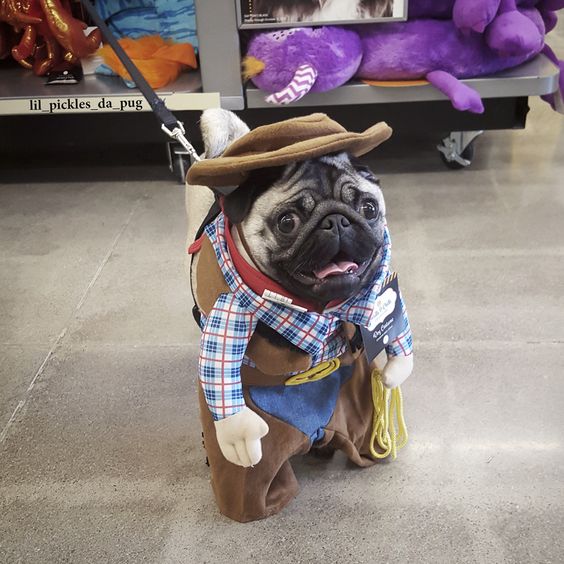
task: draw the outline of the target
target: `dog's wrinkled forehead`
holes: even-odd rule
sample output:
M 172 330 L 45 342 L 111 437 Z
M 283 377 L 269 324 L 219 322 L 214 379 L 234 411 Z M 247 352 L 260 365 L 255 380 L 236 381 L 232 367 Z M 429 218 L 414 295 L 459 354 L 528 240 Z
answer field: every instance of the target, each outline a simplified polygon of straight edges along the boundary
M 331 200 L 354 206 L 362 197 L 370 197 L 376 201 L 382 214 L 386 214 L 383 196 L 377 180 L 368 168 L 350 159 L 349 155 L 345 152 L 325 156 L 303 162 L 294 163 L 286 166 L 281 176 L 270 189 L 260 194 L 253 204 L 251 211 L 265 217 L 277 212 L 280 208 L 298 200 L 304 210 L 311 213 L 319 203 Z

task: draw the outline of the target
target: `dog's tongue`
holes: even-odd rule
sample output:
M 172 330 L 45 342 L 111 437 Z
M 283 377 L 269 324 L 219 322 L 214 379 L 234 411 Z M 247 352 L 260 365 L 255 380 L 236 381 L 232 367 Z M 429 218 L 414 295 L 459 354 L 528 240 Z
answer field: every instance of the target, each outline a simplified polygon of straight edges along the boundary
M 357 271 L 359 267 L 356 263 L 349 261 L 339 261 L 337 262 L 332 262 L 322 268 L 318 270 L 314 270 L 313 272 L 316 277 L 320 279 L 324 279 L 329 276 L 341 274 L 348 272 L 353 273 Z

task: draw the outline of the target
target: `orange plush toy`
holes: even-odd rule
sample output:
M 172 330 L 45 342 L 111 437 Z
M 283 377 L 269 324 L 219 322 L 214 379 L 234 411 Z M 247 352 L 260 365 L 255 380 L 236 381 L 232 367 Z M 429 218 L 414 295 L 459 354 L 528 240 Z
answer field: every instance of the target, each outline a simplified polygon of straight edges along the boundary
M 197 63 L 194 48 L 190 43 L 175 43 L 171 40 L 165 40 L 157 35 L 140 37 L 139 39 L 123 38 L 119 40 L 120 44 L 138 68 L 151 87 L 156 88 L 162 87 L 176 79 L 184 67 L 197 68 Z M 116 73 L 126 80 L 131 81 L 131 77 L 111 47 L 107 45 L 99 49 L 99 53 L 103 58 L 105 63 Z

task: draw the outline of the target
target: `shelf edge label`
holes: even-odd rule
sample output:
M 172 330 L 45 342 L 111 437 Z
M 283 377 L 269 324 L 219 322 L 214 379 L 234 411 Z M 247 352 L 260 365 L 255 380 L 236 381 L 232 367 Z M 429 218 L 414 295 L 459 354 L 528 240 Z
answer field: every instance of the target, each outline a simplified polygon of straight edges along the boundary
M 141 94 L 128 95 L 84 96 L 37 97 L 4 99 L 0 99 L 0 115 L 53 115 L 75 113 L 131 113 L 152 111 L 149 105 Z M 200 93 L 178 92 L 160 96 L 170 110 L 201 110 L 220 107 L 220 98 L 219 93 Z

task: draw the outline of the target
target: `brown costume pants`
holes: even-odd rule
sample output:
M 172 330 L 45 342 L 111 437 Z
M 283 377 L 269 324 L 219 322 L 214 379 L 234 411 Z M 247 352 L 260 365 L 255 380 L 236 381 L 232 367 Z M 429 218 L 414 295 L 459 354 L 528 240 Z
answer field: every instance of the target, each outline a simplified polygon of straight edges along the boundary
M 291 425 L 263 411 L 254 404 L 246 388 L 248 384 L 243 376 L 244 392 L 247 406 L 260 415 L 269 425 L 269 432 L 262 440 L 263 458 L 254 468 L 245 468 L 232 464 L 224 458 L 217 443 L 213 419 L 200 389 L 200 410 L 204 434 L 204 441 L 211 470 L 212 487 L 221 513 L 237 521 L 244 522 L 260 519 L 276 514 L 288 504 L 298 492 L 298 484 L 290 462 L 291 456 L 307 453 L 311 448 L 310 440 L 304 433 Z M 369 445 L 372 428 L 373 411 L 370 372 L 363 354 L 354 363 L 352 377 L 341 387 L 334 412 L 325 429 L 325 434 L 321 441 L 315 443 L 315 447 L 327 447 L 342 450 L 357 466 L 366 467 L 375 463 L 369 453 Z M 264 375 L 264 384 L 274 385 L 268 375 Z

